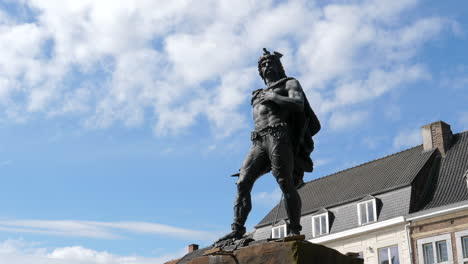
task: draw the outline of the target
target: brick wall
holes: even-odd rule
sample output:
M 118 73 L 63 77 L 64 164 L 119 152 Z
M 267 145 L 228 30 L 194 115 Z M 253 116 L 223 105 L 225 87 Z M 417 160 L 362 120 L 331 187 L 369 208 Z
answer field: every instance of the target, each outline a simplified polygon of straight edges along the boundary
M 414 222 L 411 225 L 410 230 L 410 234 L 413 251 L 412 258 L 414 264 L 423 264 L 418 261 L 419 256 L 418 255 L 417 240 L 420 239 L 446 234 L 450 234 L 451 238 L 453 259 L 454 263 L 458 263 L 457 256 L 457 251 L 455 233 L 464 230 L 468 230 L 468 210 L 467 210 L 454 213 Z
M 453 135 L 450 126 L 444 122 L 439 121 L 423 126 L 422 130 L 423 138 L 423 142 L 424 150 L 432 149 L 433 148 L 437 148 L 441 153 L 444 157 L 450 147 L 452 142 Z

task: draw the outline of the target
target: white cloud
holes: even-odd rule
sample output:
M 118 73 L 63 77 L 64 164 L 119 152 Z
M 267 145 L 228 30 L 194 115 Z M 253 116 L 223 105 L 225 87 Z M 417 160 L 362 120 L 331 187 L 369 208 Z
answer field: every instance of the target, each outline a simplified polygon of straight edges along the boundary
M 408 67 L 402 65 L 399 68 L 385 71 L 380 69 L 370 71 L 368 77 L 362 80 L 356 80 L 343 83 L 338 86 L 335 91 L 335 97 L 331 100 L 325 100 L 322 106 L 322 111 L 329 111 L 337 107 L 355 104 L 374 99 L 381 96 L 391 90 L 401 86 L 402 84 L 429 78 L 429 76 L 423 66 L 415 65 Z
M 186 253 L 185 249 L 178 250 L 177 252 L 166 254 L 159 257 L 124 256 L 115 255 L 104 251 L 98 251 L 80 246 L 73 246 L 57 248 L 50 250 L 39 247 L 37 243 L 29 243 L 22 240 L 10 240 L 12 239 L 0 242 L 0 263 L 19 264 L 28 264 L 32 263 L 39 264 L 161 264 L 169 260 L 178 258 L 182 256 Z
M 117 122 L 130 126 L 138 126 L 146 122 L 153 122 L 155 133 L 161 135 L 179 133 L 202 119 L 208 119 L 217 138 L 227 136 L 246 126 L 246 118 L 240 107 L 248 102 L 249 91 L 262 84 L 256 72 L 256 59 L 264 46 L 283 51 L 287 72 L 300 72 L 299 78 L 318 112 L 329 112 L 337 108 L 379 98 L 400 86 L 431 77 L 425 66 L 414 63 L 414 57 L 426 43 L 451 26 L 454 22 L 438 17 L 407 18 L 405 23 L 399 21 L 420 2 L 416 0 L 368 1 L 348 1 L 344 4 L 329 4 L 321 7 L 299 0 L 278 3 L 274 1 L 222 1 L 206 0 L 193 3 L 181 0 L 164 2 L 147 0 L 129 1 L 116 5 L 112 1 L 34 0 L 23 0 L 24 5 L 34 10 L 35 17 L 24 22 L 12 19 L 4 13 L 0 14 L 0 108 L 10 120 L 26 122 L 33 112 L 52 117 L 75 114 L 89 128 L 106 128 Z
M 370 149 L 376 149 L 377 146 L 381 143 L 382 139 L 381 137 L 376 136 L 370 137 L 368 136 L 363 138 L 362 143 L 368 147 Z
M 3 231 L 17 233 L 28 233 L 49 235 L 71 237 L 82 237 L 108 239 L 114 239 L 124 236 L 123 231 L 134 233 L 155 235 L 172 237 L 186 239 L 201 239 L 212 240 L 216 238 L 218 234 L 204 231 L 193 230 L 155 223 L 147 222 L 106 222 L 84 221 L 62 220 L 0 220 L 0 230 Z
M 468 65 L 460 64 L 455 67 L 451 71 L 445 72 L 443 72 L 441 77 L 440 80 L 440 84 L 441 88 L 445 89 L 456 90 L 467 90 L 468 88 Z
M 252 199 L 254 203 L 270 208 L 274 206 L 279 203 L 282 193 L 282 192 L 278 187 L 271 192 L 261 192 L 255 193 L 252 195 Z
M 396 136 L 393 141 L 393 145 L 395 149 L 400 149 L 406 147 L 413 147 L 422 144 L 422 137 L 420 129 L 410 129 L 412 130 L 406 129 L 402 129 Z
M 314 167 L 320 167 L 330 163 L 333 160 L 329 159 L 316 159 L 318 160 L 314 160 Z
M 334 112 L 331 116 L 330 121 L 329 119 L 329 124 L 332 130 L 339 130 L 350 129 L 355 128 L 361 124 L 369 118 L 369 113 L 367 112 L 360 111 L 356 111 L 354 112 Z

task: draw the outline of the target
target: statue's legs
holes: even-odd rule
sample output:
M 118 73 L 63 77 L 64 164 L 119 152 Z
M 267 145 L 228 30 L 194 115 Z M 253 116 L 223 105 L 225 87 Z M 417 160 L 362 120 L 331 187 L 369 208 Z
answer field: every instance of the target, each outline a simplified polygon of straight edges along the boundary
M 251 202 L 251 190 L 256 179 L 270 170 L 269 164 L 270 165 L 267 153 L 263 150 L 259 141 L 254 141 L 254 144 L 247 155 L 241 168 L 239 178 L 237 184 L 237 195 L 234 204 L 234 220 L 232 226 L 232 232 L 220 238 L 218 241 L 222 241 L 228 239 L 240 239 L 245 234 L 246 230 L 244 226 L 249 213 L 252 207 Z
M 294 158 L 292 148 L 287 131 L 282 131 L 274 135 L 269 136 L 268 148 L 269 158 L 271 161 L 271 167 L 272 173 L 276 179 L 284 195 L 285 203 L 285 207 L 290 223 L 288 227 L 288 234 L 293 235 L 299 235 L 302 228 L 300 224 L 301 210 L 301 199 L 294 184 L 293 178 Z
M 237 195 L 234 204 L 234 221 L 233 225 L 243 227 L 250 212 L 252 207 L 251 202 L 251 191 L 255 181 L 262 175 L 266 173 L 270 170 L 268 155 L 263 149 L 259 141 L 255 141 L 252 147 L 246 157 L 241 168 L 239 178 L 237 182 Z

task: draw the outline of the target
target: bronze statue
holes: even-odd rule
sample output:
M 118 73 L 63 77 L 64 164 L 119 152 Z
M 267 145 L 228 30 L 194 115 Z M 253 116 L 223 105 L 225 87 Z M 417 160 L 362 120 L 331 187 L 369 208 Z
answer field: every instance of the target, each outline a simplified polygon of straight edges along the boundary
M 268 88 L 255 90 L 252 94 L 251 104 L 253 108 L 253 117 L 255 129 L 251 134 L 252 146 L 241 167 L 237 184 L 238 193 L 234 205 L 234 220 L 232 226 L 232 232 L 217 240 L 238 239 L 242 238 L 246 231 L 244 225 L 251 209 L 251 191 L 254 183 L 260 176 L 271 171 L 279 185 L 284 195 L 286 211 L 289 219 L 288 229 L 288 236 L 299 235 L 302 228 L 300 224 L 301 210 L 301 199 L 297 190 L 304 184 L 303 180 L 304 172 L 312 172 L 313 164 L 310 155 L 314 147 L 312 138 L 320 129 L 320 123 L 312 110 L 298 81 L 286 75 L 280 60 L 282 54 L 275 52 L 271 53 L 265 49 L 258 62 L 258 71 Z

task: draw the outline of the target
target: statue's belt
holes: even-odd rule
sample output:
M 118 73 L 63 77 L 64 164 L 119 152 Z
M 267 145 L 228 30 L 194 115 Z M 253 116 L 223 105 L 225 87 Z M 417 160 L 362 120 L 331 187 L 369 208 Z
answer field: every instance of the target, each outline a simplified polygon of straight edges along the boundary
M 251 140 L 253 141 L 259 139 L 264 136 L 269 135 L 274 135 L 278 132 L 283 131 L 287 131 L 287 127 L 288 127 L 287 123 L 278 123 L 278 124 L 267 126 L 257 131 L 258 130 L 251 132 Z

